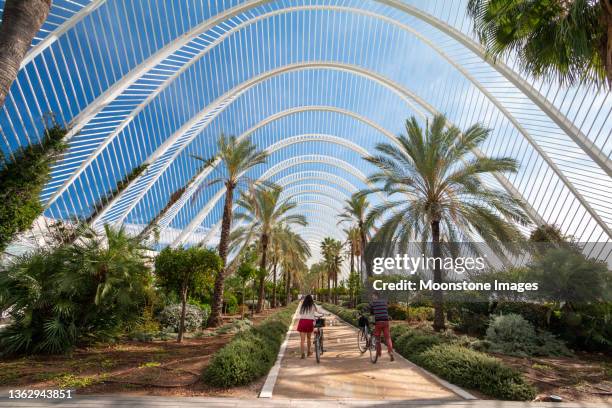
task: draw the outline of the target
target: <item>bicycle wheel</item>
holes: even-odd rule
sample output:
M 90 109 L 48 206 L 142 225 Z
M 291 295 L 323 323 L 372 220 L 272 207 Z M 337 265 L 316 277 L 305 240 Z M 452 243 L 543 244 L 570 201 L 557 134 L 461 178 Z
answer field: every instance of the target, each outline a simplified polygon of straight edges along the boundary
M 367 342 L 368 344 L 366 330 L 367 329 L 363 328 L 359 330 L 357 337 L 357 342 L 359 351 L 363 354 L 367 351 Z
M 321 345 L 320 336 L 318 333 L 315 337 L 314 343 L 316 362 L 319 363 L 320 363 L 321 351 Z
M 379 339 L 375 336 L 372 335 L 370 338 L 370 348 L 369 346 L 370 359 L 372 363 L 376 363 L 378 358 L 377 347 L 377 346 Z

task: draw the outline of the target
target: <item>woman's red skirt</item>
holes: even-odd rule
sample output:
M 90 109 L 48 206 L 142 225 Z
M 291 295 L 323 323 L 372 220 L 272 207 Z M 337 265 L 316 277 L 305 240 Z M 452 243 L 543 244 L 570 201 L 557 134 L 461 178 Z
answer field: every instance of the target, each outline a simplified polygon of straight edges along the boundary
M 313 332 L 314 326 L 314 320 L 310 319 L 300 319 L 298 323 L 297 330 L 298 332 L 311 333 Z

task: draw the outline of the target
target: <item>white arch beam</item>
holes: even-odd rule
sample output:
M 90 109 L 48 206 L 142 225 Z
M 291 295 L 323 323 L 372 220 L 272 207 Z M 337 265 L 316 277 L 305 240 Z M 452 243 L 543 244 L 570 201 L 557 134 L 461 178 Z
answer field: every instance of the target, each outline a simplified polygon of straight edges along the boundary
M 136 115 L 185 70 L 233 33 L 259 21 L 276 15 L 303 10 L 322 10 L 341 11 L 364 15 L 382 20 L 414 35 L 426 44 L 454 67 L 485 95 L 529 142 L 570 190 L 582 203 L 586 202 L 556 165 L 515 118 L 485 87 L 431 41 L 415 29 L 386 16 L 369 11 L 352 7 L 324 5 L 320 6 L 296 6 L 272 11 L 246 20 L 227 31 L 202 50 L 175 73 L 167 78 L 162 84 L 129 114 L 126 118 L 71 175 L 52 195 L 45 204 L 47 208 L 61 195 Z M 602 163 L 591 157 L 612 177 L 612 162 L 552 105 L 533 88 L 503 63 L 494 63 L 487 59 L 483 49 L 462 33 L 452 27 L 415 7 L 396 1 L 379 1 L 412 15 L 445 32 L 490 64 L 531 99 L 569 135 L 576 134 L 572 139 L 589 154 L 589 149 Z M 212 24 L 211 20 L 219 20 L 217 16 L 190 31 L 187 35 L 197 36 L 206 30 L 202 27 Z M 78 130 L 91 119 L 91 115 L 76 121 L 72 130 Z M 128 80 L 119 94 L 138 78 L 132 78 L 132 82 Z M 231 10 L 220 15 L 226 15 L 230 18 L 240 12 L 230 13 Z M 177 45 L 173 43 L 164 48 L 172 48 Z M 559 124 L 554 118 L 561 115 Z M 524 83 L 528 88 L 523 89 L 520 85 Z
M 35 58 L 43 52 L 63 35 L 75 26 L 86 17 L 107 1 L 105 0 L 92 0 L 90 3 L 83 7 L 76 13 L 49 34 L 35 46 L 31 48 L 23 59 L 20 66 L 20 71 L 28 64 Z
M 596 163 L 612 178 L 612 161 L 551 103 L 523 78 L 501 61 L 494 61 L 486 56 L 486 52 L 483 47 L 458 30 L 433 16 L 413 6 L 398 0 L 375 0 L 379 2 L 409 14 L 421 20 L 443 32 L 467 48 L 489 64 L 525 95 L 549 117 Z
M 432 115 L 439 113 L 436 109 L 417 95 L 379 74 L 350 64 L 331 62 L 307 62 L 288 65 L 268 71 L 246 81 L 229 91 L 192 118 L 151 155 L 145 163 L 152 163 L 167 152 L 177 139 L 183 139 L 176 143 L 181 146 L 175 150 L 170 159 L 166 160 L 161 166 L 157 166 L 156 173 L 152 177 L 148 177 L 150 171 L 134 179 L 130 184 L 136 184 L 140 180 L 147 176 L 146 187 L 134 195 L 130 205 L 122 210 L 122 214 L 117 222 L 121 223 L 126 216 L 136 205 L 152 185 L 183 150 L 210 122 L 216 116 L 236 98 L 250 88 L 267 79 L 284 73 L 312 69 L 328 69 L 351 73 L 362 76 L 378 83 L 395 93 L 423 118 L 428 116 L 413 105 L 413 101 L 420 105 Z M 538 213 L 523 198 L 519 191 L 501 174 L 493 174 L 500 184 L 514 197 L 524 203 L 526 211 L 535 222 L 539 224 L 544 223 Z M 129 191 L 129 186 L 122 193 L 118 194 L 92 222 L 94 226 L 123 195 Z M 482 155 L 479 149 L 474 149 L 474 154 Z M 606 224 L 602 222 L 602 227 L 607 228 Z M 448 125 L 454 125 L 449 120 Z M 598 215 L 593 212 L 594 217 Z
M 170 246 L 175 247 L 183 243 L 188 236 L 200 225 L 219 200 L 223 197 L 225 191 L 222 187 L 198 213 L 184 230 L 179 235 Z M 342 139 L 341 145 L 350 149 L 359 154 L 365 150 L 361 147 L 345 139 L 327 135 L 318 135 L 319 140 L 324 140 L 331 143 L 339 144 Z M 282 140 L 268 147 L 266 151 L 270 153 L 280 150 L 292 144 L 299 143 L 303 143 L 299 136 Z M 360 174 L 365 181 L 366 177 L 354 167 L 343 161 L 336 159 L 336 166 L 352 174 Z M 278 168 L 279 164 L 277 164 L 263 174 L 260 179 L 265 180 L 270 177 L 269 172 L 274 169 Z M 285 165 L 293 160 L 291 159 L 280 162 L 280 165 Z M 331 157 L 329 156 L 321 156 L 324 157 Z

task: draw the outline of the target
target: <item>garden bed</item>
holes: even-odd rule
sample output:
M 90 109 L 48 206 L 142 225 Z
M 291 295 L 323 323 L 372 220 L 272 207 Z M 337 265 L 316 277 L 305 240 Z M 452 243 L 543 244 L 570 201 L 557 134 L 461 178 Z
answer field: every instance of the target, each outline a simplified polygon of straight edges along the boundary
M 3 388 L 17 388 L 40 389 L 58 388 L 77 389 L 79 394 L 109 394 L 207 396 L 255 397 L 263 383 L 263 379 L 244 387 L 240 387 L 229 390 L 223 390 L 208 386 L 201 379 L 202 370 L 209 364 L 213 355 L 231 341 L 235 334 L 230 331 L 223 334 L 214 334 L 212 329 L 206 329 L 200 336 L 188 335 L 180 345 L 174 340 L 145 342 L 121 341 L 111 346 L 99 346 L 74 350 L 70 355 L 48 356 L 33 356 L 15 359 L 0 359 L 0 383 Z M 269 316 L 283 309 L 274 309 L 255 315 L 251 320 L 256 326 Z M 240 316 L 227 316 L 227 324 Z

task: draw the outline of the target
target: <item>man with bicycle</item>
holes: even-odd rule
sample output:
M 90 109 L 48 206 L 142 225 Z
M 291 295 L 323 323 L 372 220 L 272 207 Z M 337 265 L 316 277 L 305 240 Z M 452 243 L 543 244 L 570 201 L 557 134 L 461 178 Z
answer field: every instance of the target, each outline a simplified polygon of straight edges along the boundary
M 387 299 L 380 299 L 377 293 L 374 290 L 371 295 L 371 301 L 369 305 L 370 312 L 374 317 L 375 324 L 373 336 L 378 337 L 383 333 L 391 361 L 394 361 L 394 357 L 390 332 L 388 308 Z M 380 341 L 376 345 L 377 350 L 376 350 L 378 357 L 382 353 Z

